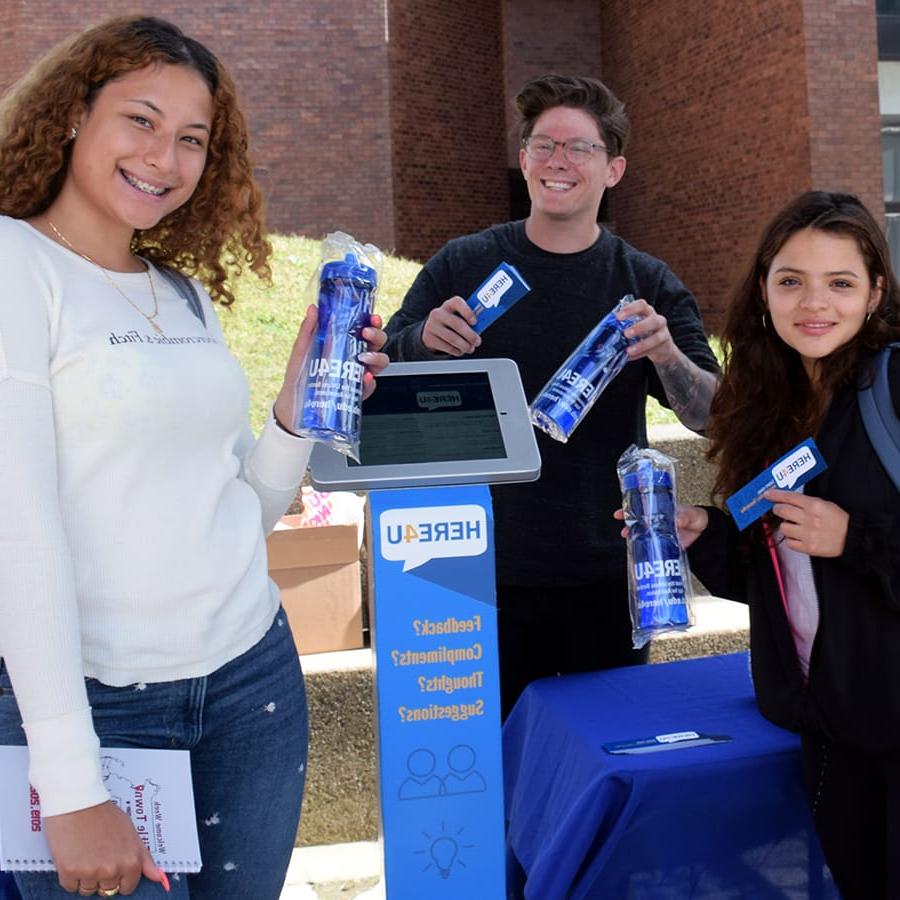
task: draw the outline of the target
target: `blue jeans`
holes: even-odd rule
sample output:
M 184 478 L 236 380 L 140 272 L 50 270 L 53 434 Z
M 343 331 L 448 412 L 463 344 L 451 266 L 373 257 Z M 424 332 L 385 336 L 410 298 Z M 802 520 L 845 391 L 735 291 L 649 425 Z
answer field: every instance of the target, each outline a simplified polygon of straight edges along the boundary
M 307 757 L 308 727 L 305 688 L 293 639 L 284 610 L 279 610 L 269 631 L 257 645 L 206 677 L 115 688 L 89 678 L 86 683 L 95 726 L 103 747 L 127 746 L 189 750 L 203 868 L 197 875 L 169 874 L 172 892 L 167 896 L 160 885 L 143 879 L 131 897 L 140 900 L 276 900 L 280 895 L 298 828 Z M 0 744 L 24 744 L 24 732 L 7 673 L 0 660 Z M 59 888 L 56 873 L 16 873 L 15 880 L 24 900 L 57 900 L 74 896 Z

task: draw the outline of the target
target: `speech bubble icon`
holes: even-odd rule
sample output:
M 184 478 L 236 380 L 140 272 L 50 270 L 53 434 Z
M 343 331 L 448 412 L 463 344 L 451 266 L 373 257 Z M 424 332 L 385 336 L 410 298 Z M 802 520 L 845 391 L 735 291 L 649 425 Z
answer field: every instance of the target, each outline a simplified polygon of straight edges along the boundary
M 513 280 L 507 272 L 500 270 L 495 277 L 477 291 L 477 298 L 485 308 L 497 306 L 505 293 L 513 286 Z
M 487 551 L 487 521 L 484 508 L 476 505 L 449 506 L 386 510 L 379 517 L 381 555 L 387 561 L 403 561 L 403 573 L 416 568 L 433 559 L 479 556 Z
M 790 490 L 804 473 L 813 469 L 816 465 L 815 457 L 808 447 L 801 446 L 778 463 L 772 470 L 772 476 L 777 486 L 786 490 Z
M 417 392 L 416 397 L 417 405 L 422 408 L 432 411 L 438 408 L 453 408 L 462 406 L 461 395 L 459 391 L 453 390 L 444 391 Z

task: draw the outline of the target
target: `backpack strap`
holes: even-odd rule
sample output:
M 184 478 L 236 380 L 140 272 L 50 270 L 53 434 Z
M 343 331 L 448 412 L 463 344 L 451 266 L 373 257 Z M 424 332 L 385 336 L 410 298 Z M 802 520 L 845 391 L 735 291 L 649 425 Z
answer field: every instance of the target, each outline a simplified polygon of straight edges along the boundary
M 900 346 L 897 342 L 885 346 L 874 359 L 871 383 L 868 387 L 859 389 L 858 398 L 860 410 L 868 437 L 873 448 L 896 488 L 900 491 L 900 422 L 895 412 L 890 390 L 889 375 L 889 365 L 892 351 Z
M 186 302 L 191 311 L 202 323 L 206 327 L 205 313 L 201 301 L 192 280 L 179 271 L 165 265 L 155 264 L 158 271 L 172 286 L 176 291 Z

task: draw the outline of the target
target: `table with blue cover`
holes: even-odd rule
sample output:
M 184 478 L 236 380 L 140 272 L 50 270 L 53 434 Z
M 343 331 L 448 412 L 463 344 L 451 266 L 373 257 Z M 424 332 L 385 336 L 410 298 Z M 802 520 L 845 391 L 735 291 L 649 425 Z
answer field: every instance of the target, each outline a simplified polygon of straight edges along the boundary
M 756 709 L 746 653 L 539 680 L 526 688 L 503 728 L 507 834 L 508 896 L 537 900 L 642 900 L 781 898 L 840 900 L 824 863 L 803 792 L 798 737 L 767 722 Z M 686 731 L 730 737 L 728 741 L 633 755 L 610 755 L 603 745 Z

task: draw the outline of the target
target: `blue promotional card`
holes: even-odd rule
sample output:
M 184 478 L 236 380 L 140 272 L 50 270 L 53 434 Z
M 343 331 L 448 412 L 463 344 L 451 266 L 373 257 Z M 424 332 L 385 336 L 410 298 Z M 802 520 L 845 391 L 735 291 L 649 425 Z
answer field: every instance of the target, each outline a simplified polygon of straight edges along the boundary
M 742 530 L 772 509 L 773 503 L 762 497 L 763 493 L 771 488 L 793 490 L 803 485 L 827 468 L 826 464 L 813 439 L 809 438 L 798 445 L 778 460 L 771 466 L 726 500 L 726 504 L 738 528 Z
M 504 262 L 476 289 L 466 302 L 475 313 L 477 321 L 473 328 L 476 333 L 481 333 L 526 294 L 530 291 L 530 287 L 514 267 Z

